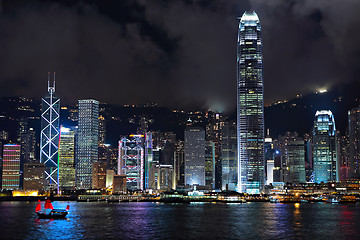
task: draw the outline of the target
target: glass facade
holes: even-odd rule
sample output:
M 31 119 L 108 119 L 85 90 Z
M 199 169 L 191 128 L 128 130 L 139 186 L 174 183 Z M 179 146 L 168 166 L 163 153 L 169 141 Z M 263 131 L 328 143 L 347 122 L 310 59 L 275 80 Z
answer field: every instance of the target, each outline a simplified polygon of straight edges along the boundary
M 75 188 L 75 135 L 74 130 L 69 128 L 61 127 L 60 132 L 59 156 L 59 180 L 60 188 Z
M 333 181 L 338 181 L 338 163 L 337 154 L 336 133 L 335 122 L 334 117 L 331 111 L 327 110 L 322 110 L 316 112 L 315 116 L 313 134 L 313 150 L 314 172 L 314 181 L 317 183 Z
M 185 130 L 185 185 L 191 186 L 196 185 L 205 186 L 205 132 L 202 128 L 194 127 L 190 127 Z
M 58 157 L 59 135 L 60 125 L 59 127 L 60 115 L 60 100 L 55 94 L 55 81 L 51 88 L 48 80 L 48 95 L 42 99 L 41 129 L 40 142 L 40 163 L 45 163 L 45 188 L 50 188 L 48 187 L 59 189 L 59 184 Z
M 245 12 L 241 18 L 239 24 L 237 46 L 237 126 L 238 148 L 238 182 L 237 191 L 241 192 L 258 193 L 263 189 L 265 179 L 264 168 L 264 115 L 263 92 L 262 49 L 261 28 L 259 18 L 255 12 Z
M 90 189 L 92 186 L 92 163 L 98 161 L 98 148 L 99 126 L 99 102 L 95 100 L 89 99 L 91 100 L 79 100 L 78 106 L 79 110 L 78 125 L 78 132 L 76 148 L 76 154 L 77 152 L 76 161 L 76 187 L 82 189 Z

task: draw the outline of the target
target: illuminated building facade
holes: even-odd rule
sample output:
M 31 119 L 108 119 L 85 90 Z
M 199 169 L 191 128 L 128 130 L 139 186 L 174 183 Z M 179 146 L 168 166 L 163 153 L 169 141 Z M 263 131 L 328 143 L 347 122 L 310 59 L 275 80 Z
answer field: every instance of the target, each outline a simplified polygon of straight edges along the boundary
M 145 179 L 144 185 L 145 189 L 149 188 L 149 173 L 150 169 L 153 164 L 153 153 L 152 138 L 152 134 L 151 132 L 147 132 L 145 135 L 145 145 L 144 143 L 145 151 L 145 155 L 144 172 L 145 176 L 144 177 L 144 181 Z
M 16 144 L 5 144 L 3 147 L 3 162 L 2 183 L 2 189 L 13 190 L 15 189 L 19 189 L 20 185 L 20 150 L 21 146 Z
M 336 133 L 335 122 L 334 117 L 331 111 L 327 110 L 316 111 L 313 132 L 313 150 L 314 172 L 314 181 L 317 183 L 333 181 L 338 181 L 338 161 L 337 154 Z
M 237 190 L 238 169 L 237 152 L 237 134 L 236 127 L 234 123 L 227 123 L 222 129 L 221 150 L 222 172 L 222 190 L 226 190 L 235 191 Z
M 61 126 L 60 132 L 59 157 L 59 184 L 61 189 L 70 188 L 75 188 L 75 133 L 74 129 L 68 128 Z
M 349 172 L 350 178 L 353 178 L 360 179 L 360 107 L 356 107 L 358 108 L 351 109 L 348 113 L 349 135 Z
M 45 170 L 45 188 L 53 188 L 59 190 L 59 180 L 58 157 L 58 152 L 59 138 L 60 128 L 59 124 L 60 116 L 60 100 L 55 94 L 55 72 L 54 75 L 54 79 L 53 86 L 50 86 L 50 74 L 49 72 L 48 83 L 48 94 L 42 100 L 41 128 L 40 143 L 40 163 L 44 163 L 46 167 Z
M 202 128 L 194 127 L 188 127 L 185 131 L 185 185 L 191 186 L 196 185 L 205 186 L 205 132 Z
M 299 183 L 306 183 L 305 172 L 305 144 L 304 140 L 295 139 L 297 140 L 288 141 L 287 151 L 288 157 L 289 180 L 287 182 L 298 184 Z
M 99 102 L 92 99 L 86 100 L 79 100 L 78 105 L 79 110 L 78 125 L 78 129 L 76 149 L 76 163 L 75 167 L 76 171 L 76 187 L 80 189 L 90 189 L 92 186 L 92 163 L 98 161 L 98 148 L 99 126 Z
M 241 18 L 239 24 L 237 46 L 237 126 L 238 148 L 238 184 L 237 188 L 238 192 L 258 193 L 261 191 L 264 185 L 265 177 L 264 168 L 265 164 L 264 151 L 264 113 L 263 90 L 263 70 L 261 28 L 259 18 L 255 12 L 245 12 Z
M 144 190 L 144 169 L 145 171 L 144 162 L 144 148 L 143 141 L 144 135 L 130 135 L 130 138 L 123 137 L 119 142 L 119 148 L 117 174 L 120 175 L 126 175 L 127 189 L 136 190 Z

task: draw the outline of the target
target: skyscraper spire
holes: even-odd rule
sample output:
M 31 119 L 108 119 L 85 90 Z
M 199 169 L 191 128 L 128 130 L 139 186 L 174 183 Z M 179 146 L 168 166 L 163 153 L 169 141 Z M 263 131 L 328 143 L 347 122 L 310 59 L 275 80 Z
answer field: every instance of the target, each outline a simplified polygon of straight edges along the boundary
M 53 81 L 53 86 L 50 86 L 50 72 L 48 72 L 48 90 L 49 94 L 55 93 L 55 72 L 52 74 L 54 74 Z

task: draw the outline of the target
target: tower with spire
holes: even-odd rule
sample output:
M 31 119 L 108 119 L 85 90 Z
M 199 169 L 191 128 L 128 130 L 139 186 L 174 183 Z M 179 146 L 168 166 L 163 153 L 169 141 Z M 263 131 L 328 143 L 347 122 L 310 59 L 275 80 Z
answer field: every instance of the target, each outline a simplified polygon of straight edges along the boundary
M 48 72 L 48 94 L 42 99 L 41 114 L 41 125 L 40 148 L 40 162 L 45 164 L 45 189 L 55 189 L 59 190 L 59 179 L 58 156 L 58 152 L 60 132 L 60 100 L 55 94 L 55 71 L 53 77 L 53 83 L 51 87 L 50 82 L 50 72 Z

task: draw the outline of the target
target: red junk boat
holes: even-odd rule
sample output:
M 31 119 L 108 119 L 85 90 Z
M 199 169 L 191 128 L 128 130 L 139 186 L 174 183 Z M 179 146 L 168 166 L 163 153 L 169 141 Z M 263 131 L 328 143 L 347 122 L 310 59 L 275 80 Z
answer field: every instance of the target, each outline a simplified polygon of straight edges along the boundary
M 41 210 L 41 203 L 39 199 L 35 211 L 40 219 L 64 219 L 67 215 L 69 211 L 69 205 L 67 205 L 66 209 L 54 209 L 50 200 L 48 198 L 45 202 L 44 206 L 44 210 Z

